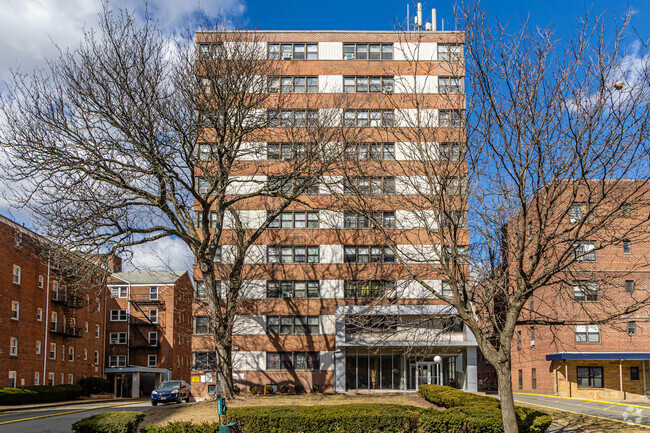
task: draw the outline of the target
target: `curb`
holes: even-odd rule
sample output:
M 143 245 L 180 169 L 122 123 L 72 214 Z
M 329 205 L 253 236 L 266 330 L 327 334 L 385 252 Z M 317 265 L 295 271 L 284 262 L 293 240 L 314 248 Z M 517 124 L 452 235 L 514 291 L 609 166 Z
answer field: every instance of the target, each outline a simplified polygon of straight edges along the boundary
M 125 399 L 90 399 L 86 400 L 74 400 L 65 402 L 43 403 L 45 404 L 30 405 L 0 406 L 0 413 L 4 412 L 34 409 L 38 409 L 54 407 L 66 406 L 73 405 L 94 404 L 105 403 L 124 402 Z M 148 401 L 139 399 L 133 401 Z
M 31 417 L 8 421 L 0 422 L 0 426 L 5 425 L 22 422 L 40 419 L 53 417 L 70 414 L 78 413 L 88 411 L 110 408 L 131 405 L 143 402 L 141 401 L 135 401 L 131 402 L 111 405 L 75 410 L 58 413 Z

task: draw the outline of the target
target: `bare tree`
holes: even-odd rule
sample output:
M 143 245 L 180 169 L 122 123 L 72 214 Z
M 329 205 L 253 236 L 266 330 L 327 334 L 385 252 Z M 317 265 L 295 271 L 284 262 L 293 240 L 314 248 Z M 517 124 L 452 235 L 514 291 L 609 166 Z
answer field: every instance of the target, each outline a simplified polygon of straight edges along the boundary
M 327 119 L 315 119 L 309 107 L 290 112 L 293 124 L 279 132 L 273 126 L 283 118 L 283 96 L 270 93 L 267 77 L 281 75 L 277 62 L 266 62 L 267 54 L 254 31 L 223 31 L 225 19 L 219 18 L 211 31 L 168 38 L 148 16 L 142 23 L 129 11 L 111 11 L 105 6 L 97 33 L 87 32 L 80 46 L 73 51 L 62 51 L 46 70 L 30 76 L 17 75 L 1 107 L 5 120 L 1 133 L 6 159 L 6 172 L 22 205 L 28 206 L 52 237 L 80 251 L 121 252 L 130 247 L 169 237 L 180 239 L 192 252 L 200 278 L 209 294 L 219 378 L 226 396 L 232 397 L 231 339 L 234 318 L 242 284 L 242 269 L 249 250 L 279 213 L 316 183 L 325 166 L 337 156 L 325 143 L 335 142 L 333 129 L 327 127 Z M 295 158 L 275 164 L 273 178 L 268 177 L 271 162 L 255 160 L 267 153 L 266 141 L 279 141 L 301 147 Z M 246 203 L 263 201 L 269 212 L 252 223 L 239 216 Z M 227 266 L 215 265 L 224 244 L 229 246 Z M 222 278 L 228 280 L 228 291 L 222 291 L 217 281 Z
M 599 251 L 609 251 L 625 242 L 647 243 L 649 191 L 647 158 L 650 121 L 649 95 L 650 65 L 646 46 L 626 40 L 629 16 L 614 31 L 600 18 L 584 20 L 573 34 L 556 38 L 550 30 L 523 28 L 512 30 L 498 22 L 493 24 L 476 3 L 467 3 L 458 8 L 458 17 L 465 30 L 465 44 L 447 47 L 445 62 L 435 63 L 411 54 L 407 70 L 390 72 L 401 76 L 420 75 L 439 80 L 436 104 L 415 78 L 402 83 L 417 114 L 401 117 L 402 128 L 388 128 L 384 133 L 402 146 L 402 157 L 389 163 L 394 174 L 396 161 L 401 167 L 400 209 L 411 209 L 409 216 L 389 230 L 377 220 L 376 203 L 359 189 L 341 197 L 347 205 L 371 220 L 408 274 L 437 298 L 449 304 L 475 336 L 484 357 L 497 369 L 505 432 L 517 432 L 511 376 L 511 345 L 517 325 L 545 325 L 556 330 L 568 325 L 615 323 L 625 315 L 647 307 L 650 297 L 647 291 L 624 297 L 609 288 L 620 287 L 626 273 L 648 267 L 647 257 L 637 257 L 615 272 L 595 272 L 590 262 Z M 599 303 L 577 303 L 573 300 L 575 283 L 596 280 L 600 283 Z M 419 37 L 411 32 L 403 32 L 405 42 Z M 465 102 L 462 89 L 463 78 L 468 84 Z M 392 96 L 396 110 L 404 102 Z M 452 62 L 464 55 L 466 64 Z M 529 308 L 534 297 L 536 308 Z

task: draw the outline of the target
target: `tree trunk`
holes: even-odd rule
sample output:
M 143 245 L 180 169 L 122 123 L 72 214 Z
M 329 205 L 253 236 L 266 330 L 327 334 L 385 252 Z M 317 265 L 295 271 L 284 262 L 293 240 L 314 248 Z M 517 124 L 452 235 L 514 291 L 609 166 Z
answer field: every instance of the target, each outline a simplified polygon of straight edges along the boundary
M 217 361 L 218 379 L 221 384 L 221 388 L 222 396 L 228 399 L 231 399 L 235 397 L 233 389 L 232 366 L 231 354 L 232 352 L 232 346 L 230 340 L 225 341 L 221 339 L 216 339 L 215 345 Z
M 504 425 L 504 433 L 518 433 L 518 428 L 515 409 L 510 365 L 503 363 L 501 364 L 495 365 L 498 379 L 499 393 L 501 405 L 503 425 Z

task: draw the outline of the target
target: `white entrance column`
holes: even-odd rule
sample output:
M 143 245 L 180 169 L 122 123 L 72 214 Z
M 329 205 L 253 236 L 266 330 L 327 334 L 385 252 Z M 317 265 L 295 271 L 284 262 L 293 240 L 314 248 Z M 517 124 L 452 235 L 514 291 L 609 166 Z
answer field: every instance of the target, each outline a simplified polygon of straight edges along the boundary
M 465 391 L 470 392 L 477 392 L 477 347 L 467 347 L 467 360 L 466 383 L 466 387 Z

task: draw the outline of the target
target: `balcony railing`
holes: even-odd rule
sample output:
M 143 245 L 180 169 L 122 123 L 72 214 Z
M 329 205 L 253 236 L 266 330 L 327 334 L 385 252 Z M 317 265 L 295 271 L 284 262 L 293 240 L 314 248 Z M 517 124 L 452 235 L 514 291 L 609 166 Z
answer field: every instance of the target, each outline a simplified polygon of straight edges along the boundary
M 160 297 L 156 295 L 157 296 L 153 297 L 148 294 L 140 294 L 134 295 L 132 294 L 130 298 L 131 303 L 132 302 L 143 303 L 155 303 L 160 304 L 164 303 L 160 298 Z
M 51 302 L 61 304 L 69 308 L 83 308 L 83 301 L 81 297 L 76 295 L 61 291 L 52 290 L 51 298 Z
M 50 331 L 51 333 L 68 337 L 80 338 L 82 335 L 82 331 L 80 327 L 70 326 L 66 326 L 66 324 L 61 322 L 50 322 Z

